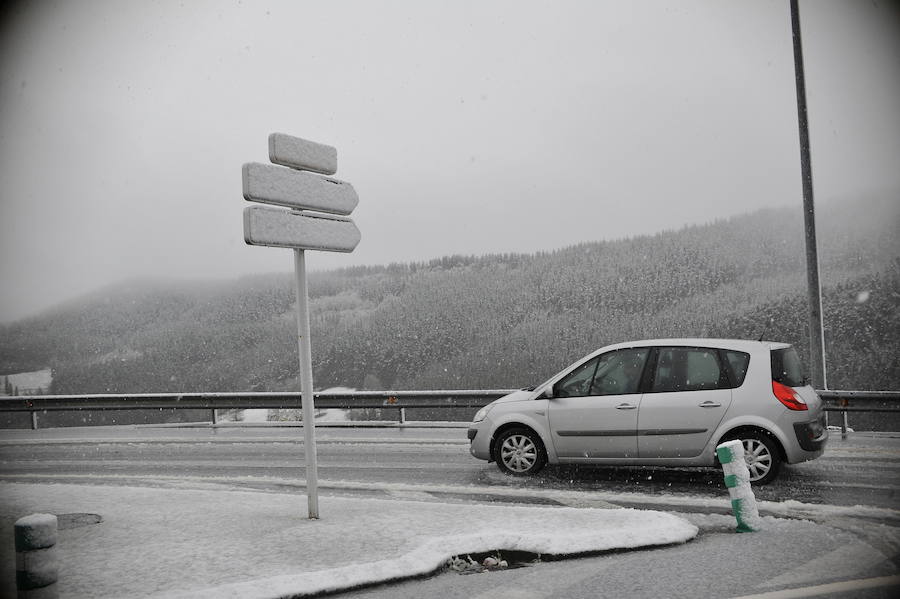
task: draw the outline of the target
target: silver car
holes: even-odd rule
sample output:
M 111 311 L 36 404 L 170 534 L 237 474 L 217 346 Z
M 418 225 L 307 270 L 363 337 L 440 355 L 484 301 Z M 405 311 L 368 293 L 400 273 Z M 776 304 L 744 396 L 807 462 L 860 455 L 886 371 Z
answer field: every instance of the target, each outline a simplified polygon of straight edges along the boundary
M 506 473 L 522 475 L 537 473 L 546 463 L 669 466 L 716 466 L 715 446 L 727 440 L 742 439 L 752 483 L 764 484 L 775 478 L 782 463 L 804 462 L 822 455 L 828 435 L 823 404 L 805 377 L 796 349 L 785 343 L 711 339 L 666 339 L 629 342 L 608 346 L 589 354 L 539 386 L 512 393 L 479 410 L 468 432 L 472 456 L 494 462 Z

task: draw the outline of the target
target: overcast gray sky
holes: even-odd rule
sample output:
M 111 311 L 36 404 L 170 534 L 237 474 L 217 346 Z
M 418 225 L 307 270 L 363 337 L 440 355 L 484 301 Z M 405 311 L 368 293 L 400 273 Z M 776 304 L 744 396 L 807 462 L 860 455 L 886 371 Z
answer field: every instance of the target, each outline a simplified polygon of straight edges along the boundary
M 352 182 L 361 198 L 354 216 L 363 237 L 354 254 L 310 253 L 310 269 L 428 259 L 454 253 L 529 252 L 680 227 L 770 206 L 802 205 L 789 6 L 787 0 L 751 1 L 469 2 L 465 1 L 323 2 L 67 0 L 18 3 L 3 9 L 0 49 L 0 323 L 14 320 L 115 281 L 142 276 L 224 278 L 293 268 L 290 250 L 245 246 L 242 231 L 241 163 L 267 160 L 267 135 L 278 131 L 333 145 L 338 149 L 338 178 Z M 801 1 L 816 194 L 820 202 L 900 189 L 900 34 L 896 2 Z

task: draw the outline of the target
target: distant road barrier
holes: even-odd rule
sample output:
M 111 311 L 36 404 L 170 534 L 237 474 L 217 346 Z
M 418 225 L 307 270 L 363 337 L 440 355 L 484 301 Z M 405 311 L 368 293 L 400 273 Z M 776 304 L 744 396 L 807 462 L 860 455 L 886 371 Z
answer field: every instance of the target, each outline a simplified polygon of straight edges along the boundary
M 37 416 L 38 412 L 85 410 L 151 410 L 174 409 L 211 409 L 211 420 L 216 423 L 216 410 L 251 409 L 301 409 L 301 394 L 297 392 L 240 392 L 236 393 L 173 393 L 65 395 L 45 395 L 0 397 L 0 412 L 31 412 L 32 429 L 38 429 Z M 440 390 L 436 391 L 367 391 L 314 393 L 314 404 L 317 409 L 362 409 L 366 408 L 397 409 L 399 422 L 404 422 L 406 408 L 447 408 L 476 410 L 507 394 L 513 390 Z
M 896 403 L 900 400 L 900 392 L 891 391 L 816 390 L 820 397 L 825 401 L 827 412 L 840 412 L 842 416 L 841 425 L 842 438 L 846 438 L 848 431 L 848 412 L 899 412 L 900 408 Z
M 0 397 L 0 412 L 30 412 L 32 416 L 32 428 L 37 428 L 37 416 L 38 412 L 85 410 L 122 410 L 205 409 L 212 410 L 212 422 L 216 423 L 216 410 L 245 409 L 300 409 L 301 394 L 297 392 L 243 392 L 239 393 L 166 393 L 132 394 L 56 395 L 41 395 Z M 325 409 L 352 409 L 375 408 L 397 409 L 399 422 L 404 422 L 406 408 L 434 408 L 477 409 L 513 391 L 506 389 L 489 390 L 382 391 L 327 392 L 316 393 L 314 397 L 315 407 Z M 900 391 L 887 391 L 822 390 L 817 392 L 826 404 L 826 411 L 846 414 L 850 412 L 900 412 Z

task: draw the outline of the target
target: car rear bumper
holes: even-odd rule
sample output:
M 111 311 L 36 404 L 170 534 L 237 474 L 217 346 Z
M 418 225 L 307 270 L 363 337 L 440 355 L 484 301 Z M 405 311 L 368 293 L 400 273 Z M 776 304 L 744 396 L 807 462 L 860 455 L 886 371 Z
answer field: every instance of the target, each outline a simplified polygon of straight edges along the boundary
M 801 422 L 793 424 L 794 431 L 800 448 L 807 452 L 822 453 L 828 438 L 828 431 L 825 422 L 824 412 L 817 420 L 810 422 Z

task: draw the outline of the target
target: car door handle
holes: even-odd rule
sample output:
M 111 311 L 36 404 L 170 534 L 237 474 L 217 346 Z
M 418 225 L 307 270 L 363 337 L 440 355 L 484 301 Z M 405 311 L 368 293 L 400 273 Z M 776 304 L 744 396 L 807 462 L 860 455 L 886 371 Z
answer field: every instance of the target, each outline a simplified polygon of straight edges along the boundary
M 638 407 L 637 406 L 625 403 L 624 403 L 617 406 L 616 405 L 616 409 L 623 410 L 628 410 L 635 409 Z
M 699 403 L 699 407 L 706 408 L 721 407 L 721 404 L 716 402 L 710 401 L 706 401 L 700 404 Z

